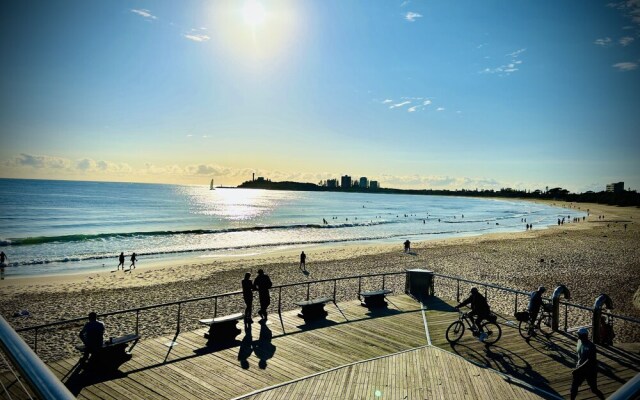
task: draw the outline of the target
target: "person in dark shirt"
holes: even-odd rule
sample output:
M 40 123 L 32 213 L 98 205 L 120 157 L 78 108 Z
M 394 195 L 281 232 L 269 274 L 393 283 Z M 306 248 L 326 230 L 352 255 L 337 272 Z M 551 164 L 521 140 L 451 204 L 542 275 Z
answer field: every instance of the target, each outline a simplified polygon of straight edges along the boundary
M 528 307 L 529 317 L 531 323 L 530 328 L 533 334 L 533 325 L 537 318 L 541 307 L 543 306 L 543 294 L 546 290 L 545 286 L 540 286 L 537 291 L 533 291 L 530 296 Z
M 272 285 L 272 283 L 268 275 L 261 269 L 258 270 L 258 275 L 255 279 L 253 284 L 254 290 L 258 291 L 260 305 L 260 309 L 258 313 L 265 322 L 267 319 L 267 309 L 270 303 L 270 299 L 269 290 Z
M 302 271 L 306 271 L 306 264 L 305 266 L 306 260 L 306 255 L 303 250 L 300 256 L 300 268 Z
M 478 331 L 473 335 L 481 333 L 481 329 L 480 325 L 483 320 L 488 319 L 490 312 L 490 308 L 484 296 L 480 294 L 477 288 L 473 287 L 470 292 L 470 296 L 462 302 L 456 306 L 456 310 L 465 305 L 470 305 L 472 311 L 468 315 L 474 323 Z M 476 318 L 474 319 L 474 315 Z
M 118 271 L 122 265 L 122 269 L 124 272 L 124 269 L 125 257 L 123 252 L 121 252 L 118 259 L 119 259 L 119 263 L 117 269 Z
M 576 398 L 578 390 L 581 384 L 586 380 L 592 392 L 600 399 L 604 399 L 603 393 L 597 387 L 597 357 L 595 344 L 590 341 L 588 337 L 588 331 L 585 327 L 578 330 L 578 340 L 576 348 L 578 360 L 577 358 L 576 368 L 572 372 L 573 377 L 570 394 L 570 398 L 573 400 Z
M 85 347 L 84 358 L 88 358 L 88 356 L 101 348 L 103 344 L 104 329 L 104 324 L 100 321 L 97 320 L 97 315 L 94 311 L 88 314 L 89 321 L 84 326 L 79 335 Z
M 246 306 L 245 311 L 245 315 L 244 320 L 245 326 L 250 325 L 253 321 L 251 317 L 252 312 L 253 292 L 253 285 L 250 279 L 252 273 L 246 273 L 244 279 L 241 281 L 242 287 L 243 298 Z

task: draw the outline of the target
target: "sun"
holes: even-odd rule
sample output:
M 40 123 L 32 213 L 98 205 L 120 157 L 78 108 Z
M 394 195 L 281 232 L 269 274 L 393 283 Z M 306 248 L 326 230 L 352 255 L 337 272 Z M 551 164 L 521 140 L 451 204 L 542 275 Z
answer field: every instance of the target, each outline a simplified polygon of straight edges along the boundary
M 243 15 L 245 23 L 254 28 L 258 27 L 264 22 L 266 15 L 265 9 L 262 4 L 255 0 L 248 0 L 245 4 L 243 10 Z

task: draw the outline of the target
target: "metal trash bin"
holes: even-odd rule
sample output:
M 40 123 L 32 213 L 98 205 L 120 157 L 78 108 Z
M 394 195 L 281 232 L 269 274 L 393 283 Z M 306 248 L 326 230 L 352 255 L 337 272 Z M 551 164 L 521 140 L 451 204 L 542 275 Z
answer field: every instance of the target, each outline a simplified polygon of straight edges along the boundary
M 434 279 L 433 271 L 422 269 L 410 269 L 406 271 L 405 293 L 408 294 L 418 300 L 421 300 L 434 294 Z

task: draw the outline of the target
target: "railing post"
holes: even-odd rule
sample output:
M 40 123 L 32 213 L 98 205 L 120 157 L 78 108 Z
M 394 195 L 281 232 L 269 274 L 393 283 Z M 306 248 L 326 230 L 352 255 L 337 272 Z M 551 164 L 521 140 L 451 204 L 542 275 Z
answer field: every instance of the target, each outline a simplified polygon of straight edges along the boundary
M 565 310 L 564 327 L 564 331 L 567 332 L 568 328 L 568 307 L 565 303 Z
M 307 283 L 307 287 L 306 300 L 308 301 L 310 298 L 310 283 Z
M 362 278 L 360 275 L 358 278 L 358 296 L 361 292 L 361 288 Z
M 515 294 L 515 301 L 514 312 L 514 316 L 518 311 L 518 298 L 519 294 L 517 291 Z
M 552 323 L 551 325 L 552 331 L 558 331 L 559 327 L 559 312 L 560 296 L 564 296 L 566 300 L 570 299 L 570 293 L 567 287 L 563 285 L 559 285 L 554 291 L 552 295 Z M 565 305 L 565 332 L 567 329 L 567 308 Z
M 333 281 L 333 301 L 335 304 L 336 300 L 336 291 L 337 281 L 335 278 Z
M 136 335 L 139 335 L 139 314 L 140 310 L 138 308 L 136 311 L 136 322 L 135 331 Z
M 457 286 L 456 300 L 459 304 L 460 300 L 460 280 L 456 278 Z
M 597 344 L 601 344 L 600 329 L 601 320 L 602 314 L 602 307 L 605 306 L 609 309 L 613 309 L 613 304 L 611 299 L 607 294 L 602 294 L 596 298 L 593 309 L 592 324 L 592 339 L 593 343 Z
M 217 295 L 214 299 L 214 318 L 218 317 L 217 316 L 217 302 L 218 298 Z
M 181 304 L 183 303 L 178 303 L 177 323 L 176 333 L 180 332 L 180 328 L 181 310 Z
M 282 309 L 281 305 L 282 293 L 282 287 L 279 287 L 279 291 L 278 308 L 278 313 L 281 314 L 281 309 Z
M 38 339 L 38 328 L 35 329 L 34 340 L 34 353 L 36 353 L 37 355 Z
M 385 279 L 386 275 L 383 275 L 382 278 L 382 290 L 385 290 Z

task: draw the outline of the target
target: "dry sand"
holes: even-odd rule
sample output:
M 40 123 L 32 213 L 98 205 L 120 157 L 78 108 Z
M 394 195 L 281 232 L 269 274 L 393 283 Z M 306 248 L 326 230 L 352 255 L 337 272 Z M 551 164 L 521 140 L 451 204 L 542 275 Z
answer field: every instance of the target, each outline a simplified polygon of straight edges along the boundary
M 546 229 L 412 243 L 412 254 L 403 254 L 401 241 L 396 245 L 342 245 L 306 248 L 308 276 L 298 270 L 298 256 L 300 249 L 267 255 L 221 259 L 204 264 L 178 265 L 150 268 L 139 267 L 131 273 L 109 272 L 67 276 L 19 278 L 0 281 L 0 312 L 16 328 L 83 316 L 92 309 L 99 313 L 239 290 L 243 273 L 263 268 L 270 276 L 274 285 L 367 273 L 402 271 L 409 268 L 426 268 L 437 272 L 529 291 L 542 284 L 551 289 L 562 283 L 570 289 L 573 303 L 591 306 L 598 294 L 607 293 L 613 300 L 615 313 L 640 318 L 639 297 L 636 292 L 640 290 L 640 209 L 588 204 L 573 204 L 560 202 L 555 205 L 591 211 L 587 220 Z M 175 310 L 159 313 L 140 321 L 146 336 L 166 333 L 175 328 Z M 640 341 L 640 328 L 626 325 L 618 339 Z M 110 336 L 130 329 L 124 322 L 109 320 Z M 339 298 L 354 298 L 353 289 L 339 288 Z M 12 317 L 14 311 L 29 310 L 30 318 Z M 284 308 L 292 308 L 296 294 L 290 294 L 284 303 Z M 505 298 L 503 308 L 513 307 L 513 301 Z M 237 305 L 221 305 L 221 310 L 237 309 Z M 209 303 L 195 313 L 211 307 Z M 501 302 L 497 296 L 491 302 Z

